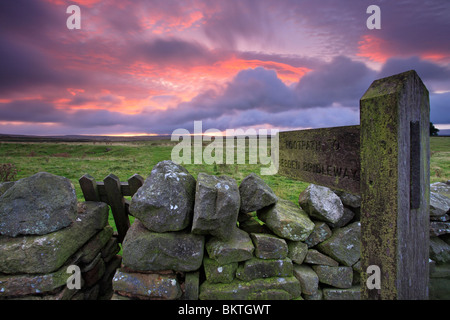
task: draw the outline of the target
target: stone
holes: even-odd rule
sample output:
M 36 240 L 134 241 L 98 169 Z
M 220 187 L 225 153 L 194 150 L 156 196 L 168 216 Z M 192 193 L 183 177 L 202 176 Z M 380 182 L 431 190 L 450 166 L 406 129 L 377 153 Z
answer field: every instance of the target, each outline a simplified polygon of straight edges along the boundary
M 192 228 L 192 233 L 199 234 L 209 234 L 224 240 L 229 239 L 231 235 L 230 230 L 236 226 L 240 203 L 240 197 L 238 187 L 235 180 L 227 176 L 222 176 L 218 177 L 202 173 L 198 173 L 195 198 L 194 214 Z
M 260 233 L 252 233 L 250 235 L 253 241 L 255 247 L 255 251 L 254 253 L 257 258 L 266 259 L 283 259 L 287 257 L 288 252 L 288 248 L 287 244 L 285 240 L 280 238 L 273 235 Z
M 82 278 L 84 279 L 86 287 L 90 287 L 94 285 L 98 282 L 100 281 L 106 270 L 106 267 L 104 262 L 101 258 L 101 253 L 99 253 L 97 259 L 96 259 L 90 264 L 83 269 L 81 270 L 82 274 Z
M 229 283 L 235 278 L 235 274 L 238 267 L 238 262 L 234 262 L 227 264 L 220 264 L 215 260 L 209 258 L 205 256 L 203 262 L 204 271 L 205 271 L 206 280 L 212 283 Z
M 344 206 L 344 212 L 341 218 L 335 223 L 328 223 L 331 228 L 340 228 L 346 226 L 355 216 L 355 212 L 347 207 Z
M 241 222 L 239 222 L 239 228 L 245 231 L 250 234 L 251 233 L 271 233 L 271 231 L 263 222 L 259 221 L 255 217 L 251 217 L 251 218 L 245 221 Z
M 293 273 L 295 277 L 299 280 L 301 287 L 302 294 L 307 295 L 313 295 L 318 293 L 319 287 L 319 279 L 317 275 L 312 268 L 306 265 L 293 265 Z
M 431 221 L 430 224 L 430 236 L 439 236 L 450 233 L 450 222 L 445 222 Z
M 240 264 L 236 272 L 236 278 L 244 281 L 248 281 L 259 278 L 282 277 L 288 277 L 293 275 L 293 266 L 292 262 L 289 258 L 281 259 L 265 259 L 254 258 L 245 261 L 243 264 Z
M 450 216 L 449 214 L 445 214 L 441 216 L 430 216 L 430 221 L 447 222 L 449 222 L 450 220 Z
M 154 166 L 150 174 L 146 179 L 144 183 L 133 196 L 130 206 L 130 213 L 141 221 L 147 229 L 156 232 L 161 232 L 178 231 L 184 229 L 191 223 L 193 214 L 196 182 L 194 177 L 183 167 L 169 160 L 165 160 L 160 162 Z
M 338 266 L 339 264 L 338 262 L 314 249 L 309 249 L 305 258 L 304 262 L 310 264 L 320 265 L 333 266 Z
M 206 244 L 206 249 L 208 254 L 210 258 L 214 259 L 220 264 L 228 264 L 234 262 L 238 262 L 247 260 L 253 257 L 254 247 L 253 243 L 249 235 L 244 231 L 236 227 L 234 227 L 230 233 L 231 234 L 231 238 L 225 241 L 215 237 L 209 239 Z
M 432 300 L 450 300 L 450 279 L 448 278 L 430 278 L 429 285 L 429 299 Z
M 447 183 L 441 182 L 437 182 L 430 184 L 430 192 L 439 194 L 448 198 L 450 198 L 450 184 L 448 179 Z
M 349 288 L 352 286 L 353 276 L 353 271 L 351 267 L 339 266 L 332 266 L 314 265 L 312 267 L 319 279 L 319 282 L 339 288 Z
M 110 300 L 112 293 L 113 295 L 112 280 L 114 275 L 117 269 L 120 268 L 121 264 L 122 258 L 121 256 L 116 255 L 110 259 L 110 261 L 106 263 L 105 268 L 104 274 L 102 278 L 99 283 L 100 288 L 99 292 L 100 298 L 100 300 Z
M 127 295 L 138 296 L 146 298 L 154 298 L 172 300 L 180 298 L 182 294 L 181 289 L 175 274 L 160 274 L 154 273 L 148 274 L 127 272 L 122 269 L 118 269 L 115 274 L 112 282 L 113 284 L 113 289 L 117 292 Z
M 298 281 L 293 275 L 289 277 L 276 277 L 261 279 L 257 279 L 249 281 L 244 281 L 237 279 L 227 284 L 212 284 L 205 280 L 200 287 L 200 292 L 199 299 L 204 300 L 246 300 L 259 299 L 263 300 L 282 299 L 294 299 L 300 297 L 301 293 L 300 285 Z
M 348 206 L 355 209 L 360 207 L 361 205 L 361 197 L 360 195 L 356 195 L 346 192 L 338 190 L 333 190 L 333 191 L 341 200 L 344 206 Z
M 334 229 L 332 236 L 316 246 L 319 251 L 327 255 L 345 266 L 351 266 L 360 259 L 360 248 L 361 226 L 360 222 L 355 222 L 343 228 Z
M 101 202 L 83 202 L 83 211 L 79 213 L 77 219 L 68 227 L 58 231 L 43 235 L 35 235 L 21 236 L 14 238 L 4 236 L 0 236 L 0 273 L 50 273 L 58 269 L 74 254 L 93 236 L 100 230 L 104 228 L 108 222 L 108 204 Z
M 114 237 L 109 240 L 101 250 L 101 255 L 105 262 L 108 262 L 115 257 L 117 253 L 119 253 L 121 249 L 119 245 L 116 237 Z
M 354 286 L 347 289 L 333 288 L 324 288 L 323 291 L 323 299 L 326 300 L 360 300 L 361 298 L 361 290 L 359 286 Z
M 13 181 L 10 181 L 6 182 L 0 182 L 0 196 L 4 193 L 11 187 L 13 186 L 15 182 Z
M 185 274 L 184 291 L 184 300 L 198 300 L 199 292 L 200 273 L 197 271 L 193 272 L 186 272 Z
M 257 212 L 258 217 L 264 222 L 270 230 L 278 236 L 285 239 L 295 241 L 305 241 L 314 229 L 314 224 L 303 210 L 290 201 L 279 199 L 276 204 L 265 208 Z
M 361 260 L 359 260 L 352 266 L 353 272 L 353 285 L 356 285 L 361 283 L 361 272 L 362 274 Z
M 108 242 L 112 239 L 113 233 L 113 228 L 108 225 L 95 235 L 77 252 L 80 257 L 80 261 L 83 263 L 87 263 L 91 262 Z
M 289 241 L 288 244 L 288 256 L 294 263 L 298 264 L 302 264 L 305 258 L 308 251 L 308 245 L 305 243 L 298 241 Z
M 448 197 L 440 193 L 436 192 L 430 192 L 430 216 L 433 217 L 437 217 L 442 216 L 449 212 L 450 208 L 450 197 Z
M 450 278 L 450 263 L 443 263 L 445 264 L 441 264 L 435 265 L 432 271 L 430 269 L 430 278 Z
M 239 189 L 241 200 L 240 213 L 247 213 L 256 211 L 273 204 L 277 202 L 277 197 L 270 187 L 265 183 L 263 179 L 254 173 L 252 173 L 245 177 L 242 181 L 239 187 Z
M 10 296 L 19 296 L 35 294 L 41 294 L 52 291 L 60 287 L 65 286 L 70 275 L 70 274 L 66 272 L 66 266 L 65 266 L 54 272 L 45 274 L 40 274 L 0 275 L 0 298 Z
M 341 218 L 344 213 L 344 208 L 341 199 L 330 189 L 326 187 L 311 184 L 299 195 L 299 203 L 300 205 L 310 217 L 329 223 L 337 223 Z
M 204 243 L 204 236 L 192 234 L 185 231 L 158 233 L 148 230 L 139 220 L 135 220 L 126 235 L 123 244 L 123 264 L 130 269 L 140 271 L 157 271 L 164 270 L 187 271 L 194 271 L 200 268 L 203 259 Z
M 431 237 L 430 240 L 430 248 L 429 255 L 430 259 L 442 264 L 450 261 L 450 245 L 448 244 L 438 237 Z
M 44 235 L 64 228 L 70 225 L 77 217 L 77 199 L 74 187 L 69 179 L 44 172 L 40 172 L 32 176 L 18 180 L 0 196 L 0 235 L 5 235 L 13 237 L 20 235 Z
M 319 288 L 317 292 L 317 293 L 311 295 L 305 294 L 303 296 L 305 300 L 323 300 L 323 290 Z
M 317 222 L 313 223 L 315 224 L 314 228 L 312 232 L 305 241 L 309 248 L 313 247 L 329 238 L 332 234 L 332 232 L 329 226 L 324 222 Z

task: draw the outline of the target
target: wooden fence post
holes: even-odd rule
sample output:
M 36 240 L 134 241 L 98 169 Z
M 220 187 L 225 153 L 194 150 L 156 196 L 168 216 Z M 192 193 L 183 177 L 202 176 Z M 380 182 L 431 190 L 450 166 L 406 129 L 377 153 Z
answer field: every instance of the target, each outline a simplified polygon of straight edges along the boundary
M 118 177 L 110 173 L 104 180 L 104 185 L 107 196 L 108 202 L 111 208 L 112 213 L 114 217 L 115 222 L 118 233 L 118 242 L 122 243 L 130 224 L 125 204 L 125 200 L 122 194 L 121 187 L 121 183 Z
M 101 201 L 100 199 L 100 195 L 97 187 L 97 183 L 95 179 L 91 176 L 89 174 L 85 174 L 79 179 L 79 183 L 83 193 L 83 195 L 86 201 Z
M 361 255 L 362 277 L 361 281 L 362 299 L 428 299 L 429 266 L 429 168 L 429 100 L 428 91 L 415 71 L 409 71 L 404 73 L 374 81 L 360 101 L 361 185 L 362 204 L 361 209 Z M 379 266 L 381 284 L 380 288 L 369 288 L 366 284 L 370 276 L 366 271 L 370 265 Z
M 128 179 L 128 183 L 130 190 L 130 194 L 131 196 L 135 194 L 139 188 L 143 185 L 144 181 L 144 178 L 141 176 L 137 174 L 135 174 Z

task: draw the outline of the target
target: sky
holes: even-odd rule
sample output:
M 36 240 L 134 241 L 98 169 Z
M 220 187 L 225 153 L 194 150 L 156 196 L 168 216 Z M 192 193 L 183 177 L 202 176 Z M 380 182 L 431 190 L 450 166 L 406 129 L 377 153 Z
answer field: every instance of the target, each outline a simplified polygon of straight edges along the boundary
M 171 134 L 175 129 L 184 128 L 193 132 L 194 121 L 203 121 L 203 131 L 212 128 L 220 130 L 243 128 L 291 130 L 359 124 L 359 100 L 374 80 L 412 69 L 416 70 L 430 92 L 431 120 L 442 133 L 450 133 L 450 2 L 446 0 L 341 0 L 149 0 L 1 0 L 0 5 L 0 133 L 34 135 L 148 135 Z M 381 29 L 369 29 L 365 23 L 372 14 L 365 12 L 370 5 L 380 6 Z M 73 13 L 66 10 L 71 4 L 80 7 L 81 29 L 68 29 L 67 22 Z

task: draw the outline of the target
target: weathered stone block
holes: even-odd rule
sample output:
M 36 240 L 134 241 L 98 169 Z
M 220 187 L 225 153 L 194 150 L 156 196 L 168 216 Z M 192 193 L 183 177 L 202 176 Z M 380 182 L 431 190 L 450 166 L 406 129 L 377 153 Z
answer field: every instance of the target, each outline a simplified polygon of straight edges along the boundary
M 59 230 L 68 226 L 76 219 L 77 213 L 77 200 L 74 187 L 69 179 L 44 172 L 40 172 L 32 176 L 18 180 L 0 196 L 0 235 L 5 235 L 14 237 L 20 235 L 44 235 Z
M 206 249 L 208 254 L 210 258 L 214 259 L 220 264 L 228 264 L 228 263 L 244 261 L 252 258 L 254 250 L 254 246 L 249 235 L 244 231 L 235 227 L 230 231 L 231 237 L 227 240 L 222 240 L 216 237 L 212 237 L 206 244 Z
M 361 205 L 361 197 L 360 195 L 356 195 L 346 192 L 338 190 L 333 190 L 339 197 L 341 200 L 344 206 L 348 206 L 354 208 L 359 208 Z
M 305 243 L 298 241 L 289 241 L 288 244 L 288 256 L 294 263 L 298 264 L 302 264 L 305 258 L 308 251 L 308 245 Z
M 317 245 L 318 250 L 327 255 L 346 266 L 351 266 L 359 260 L 360 256 L 360 244 L 361 226 L 360 222 L 355 222 L 343 228 L 334 229 L 332 236 L 323 242 Z
M 300 285 L 298 281 L 295 277 L 291 276 L 292 277 L 277 277 L 261 279 L 257 279 L 246 282 L 238 279 L 233 280 L 231 283 L 225 284 L 212 284 L 206 281 L 200 286 L 200 293 L 199 298 L 202 300 L 241 300 L 264 299 L 270 300 L 275 299 L 294 299 L 299 297 L 301 293 Z M 285 292 L 282 295 L 281 292 Z
M 41 294 L 52 291 L 62 286 L 66 285 L 67 280 L 70 276 L 70 274 L 66 272 L 66 265 L 54 272 L 46 274 L 36 274 L 4 275 L 0 275 L 0 297 L 29 295 L 36 294 Z
M 135 273 L 127 272 L 119 268 L 113 278 L 113 289 L 117 292 L 127 295 L 149 298 L 154 298 L 172 300 L 177 299 L 183 295 L 175 274 L 158 274 L 154 273 L 150 274 Z
M 196 182 L 194 177 L 183 167 L 168 160 L 160 162 L 154 166 L 149 176 L 135 194 L 131 200 L 130 213 L 141 221 L 147 229 L 156 232 L 178 231 L 184 229 L 190 224 L 193 214 Z
M 341 218 L 344 213 L 344 208 L 341 199 L 330 189 L 326 187 L 311 184 L 299 195 L 299 203 L 300 205 L 310 217 L 326 222 L 333 223 L 337 223 Z
M 185 231 L 160 233 L 152 232 L 144 227 L 144 226 L 139 220 L 135 220 L 127 233 L 123 243 L 123 264 L 133 270 L 144 271 L 150 270 L 155 271 L 163 270 L 192 271 L 199 269 L 203 260 L 204 242 L 204 236 L 183 232 Z
M 314 295 L 318 293 L 319 287 L 319 279 L 317 275 L 312 268 L 306 265 L 293 265 L 293 273 L 295 277 L 299 280 L 301 287 L 302 294 L 307 295 Z
M 323 291 L 323 299 L 326 300 L 360 300 L 361 298 L 361 290 L 360 286 L 355 286 L 347 289 L 333 288 L 324 288 Z
M 450 245 L 445 242 L 438 237 L 431 237 L 430 240 L 430 258 L 438 263 L 442 263 L 441 264 L 445 263 L 450 262 Z
M 293 266 L 292 262 L 289 258 L 281 259 L 265 259 L 253 258 L 246 261 L 238 267 L 236 273 L 236 277 L 241 280 L 245 281 L 249 281 L 258 278 L 281 277 L 287 277 L 292 276 L 293 272 Z
M 429 296 L 430 300 L 450 300 L 450 278 L 430 278 L 429 289 Z
M 253 173 L 252 173 L 245 177 L 242 181 L 239 187 L 239 189 L 241 200 L 240 213 L 247 213 L 259 210 L 265 207 L 273 204 L 277 201 L 277 197 L 269 186 L 265 183 L 263 179 Z
M 80 259 L 81 263 L 88 263 L 92 261 L 107 243 L 109 241 L 112 239 L 113 232 L 113 228 L 108 225 L 90 239 L 78 252 Z
M 439 236 L 450 233 L 450 222 L 443 222 L 435 221 L 431 221 L 430 224 L 430 236 L 433 237 Z
M 14 238 L 4 236 L 0 236 L 0 272 L 7 273 L 49 273 L 58 269 L 94 235 L 100 230 L 105 227 L 108 221 L 108 207 L 105 203 L 99 202 L 84 202 L 82 207 L 84 211 L 79 213 L 77 219 L 68 227 L 58 231 L 43 235 L 37 235 L 21 236 Z
M 224 240 L 229 239 L 231 235 L 230 230 L 232 230 L 236 225 L 240 204 L 240 197 L 238 187 L 235 180 L 227 176 L 222 176 L 218 177 L 202 173 L 198 173 L 195 198 L 194 214 L 192 228 L 192 232 L 196 234 L 209 234 Z
M 284 200 L 280 199 L 276 204 L 265 208 L 257 212 L 259 218 L 266 223 L 267 227 L 275 234 L 282 238 L 294 241 L 305 241 L 314 228 L 314 224 L 303 210 L 288 200 Z
M 227 264 L 219 264 L 216 260 L 208 258 L 209 257 L 204 257 L 203 264 L 204 269 L 207 281 L 211 283 L 228 283 L 232 281 L 235 277 L 236 271 L 238 267 L 238 262 L 234 262 Z
M 186 272 L 185 274 L 184 291 L 185 289 L 184 295 L 184 299 L 187 300 L 198 300 L 199 292 L 199 284 L 200 280 L 199 277 L 199 273 L 200 272 L 197 271 L 193 272 Z
M 327 256 L 314 249 L 309 249 L 305 258 L 304 262 L 311 264 L 321 265 L 334 266 L 338 266 L 339 264 L 338 262 Z
M 267 234 L 255 233 L 250 234 L 252 239 L 255 246 L 255 257 L 263 259 L 283 259 L 287 257 L 288 251 L 288 247 L 286 241 L 273 235 Z
M 329 238 L 332 234 L 332 232 L 328 225 L 324 222 L 315 222 L 315 224 L 314 228 L 312 232 L 305 241 L 309 248 L 313 247 L 319 243 L 324 241 Z
M 450 197 L 448 197 L 440 193 L 434 192 L 430 192 L 430 216 L 435 217 L 443 216 L 444 215 L 450 210 Z
M 342 217 L 335 223 L 328 223 L 331 228 L 340 228 L 345 226 L 355 217 L 355 213 L 353 210 L 359 210 L 359 208 L 351 210 L 347 207 L 344 206 L 344 211 Z
M 337 266 L 330 266 L 316 265 L 312 267 L 319 278 L 319 282 L 333 286 L 339 288 L 350 288 L 352 285 L 353 275 L 353 271 L 351 267 Z

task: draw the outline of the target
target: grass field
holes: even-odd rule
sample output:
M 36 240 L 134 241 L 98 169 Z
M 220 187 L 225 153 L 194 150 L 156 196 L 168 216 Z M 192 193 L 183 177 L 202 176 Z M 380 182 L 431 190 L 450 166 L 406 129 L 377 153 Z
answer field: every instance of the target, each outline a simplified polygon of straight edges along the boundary
M 57 175 L 64 176 L 71 180 L 76 189 L 78 200 L 84 200 L 77 180 L 86 172 L 98 180 L 103 180 L 108 174 L 112 173 L 119 177 L 121 181 L 125 181 L 135 173 L 139 174 L 145 178 L 149 175 L 153 166 L 160 161 L 170 159 L 173 146 L 178 143 L 167 140 L 158 140 L 156 141 L 112 142 L 83 142 L 64 143 L 42 142 L 36 143 L 0 142 L 0 163 L 11 163 L 15 165 L 18 171 L 16 180 L 44 171 Z M 450 179 L 450 137 L 431 137 L 431 147 L 430 176 L 431 182 L 446 181 Z M 199 172 L 217 175 L 225 174 L 233 177 L 239 182 L 252 171 L 259 175 L 261 165 L 246 164 L 218 165 L 192 164 L 183 166 L 196 178 Z M 261 176 L 279 197 L 296 202 L 300 193 L 307 187 L 308 183 L 293 180 L 277 175 L 272 176 Z

